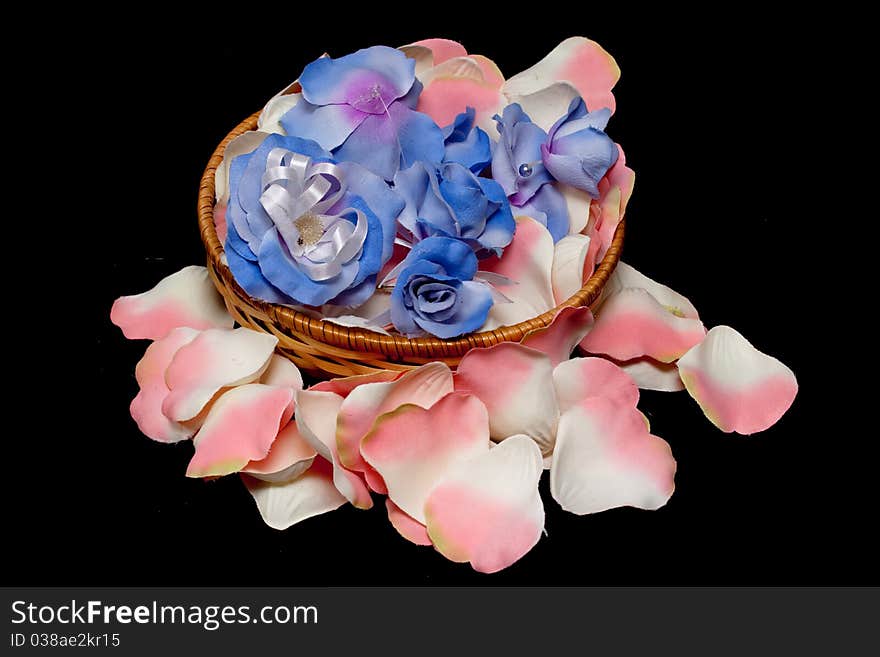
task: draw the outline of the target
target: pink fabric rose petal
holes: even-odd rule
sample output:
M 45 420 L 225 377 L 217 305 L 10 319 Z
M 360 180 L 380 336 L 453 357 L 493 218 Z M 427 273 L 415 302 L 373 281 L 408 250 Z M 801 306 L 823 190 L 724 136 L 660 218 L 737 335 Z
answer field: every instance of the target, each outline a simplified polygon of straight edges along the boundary
M 428 546 L 432 545 L 432 541 L 428 535 L 426 527 L 401 510 L 390 498 L 386 498 L 386 508 L 390 522 L 397 532 L 405 539 L 417 545 L 424 546 Z
M 676 464 L 668 444 L 663 440 L 649 433 L 644 417 L 637 409 L 604 397 L 589 397 L 561 415 L 550 473 L 550 492 L 563 509 L 581 515 L 623 506 L 630 506 L 645 509 L 656 509 L 664 505 L 673 493 Z
M 411 56 L 408 50 L 411 47 L 421 48 L 427 50 L 431 55 L 431 66 L 436 66 L 452 58 L 468 55 L 464 46 L 458 42 L 452 40 L 441 38 L 431 38 L 421 40 L 400 48 L 407 56 Z
M 199 331 L 184 326 L 172 330 L 167 336 L 150 344 L 135 369 L 135 377 L 141 389 L 130 404 L 130 413 L 141 431 L 148 437 L 159 442 L 172 443 L 191 438 L 194 429 L 168 419 L 162 412 L 162 404 L 169 391 L 165 383 L 165 373 L 175 353 L 183 346 L 189 343 L 198 335 Z
M 204 331 L 175 354 L 166 372 L 165 379 L 170 391 L 163 403 L 162 412 L 171 419 L 182 422 L 196 417 L 221 389 L 256 381 L 262 376 L 268 365 L 278 340 L 274 336 L 244 328 L 234 329 L 212 329 Z
M 551 279 L 555 303 L 561 304 L 581 289 L 593 267 L 593 263 L 587 263 L 587 257 L 590 250 L 591 240 L 588 236 L 578 234 L 564 237 L 554 246 L 554 256 L 551 273 Z
M 204 423 L 194 439 L 195 453 L 190 462 L 186 473 L 188 477 L 206 477 L 221 476 L 240 471 L 252 461 L 257 461 L 266 457 L 281 428 L 288 423 L 293 414 L 293 394 L 292 390 L 259 384 L 247 384 L 231 389 L 218 398 L 208 413 Z
M 311 389 L 297 393 L 296 424 L 302 437 L 316 450 L 318 454 L 331 463 L 333 467 L 333 481 L 339 491 L 357 508 L 368 509 L 373 505 L 369 490 L 360 475 L 345 468 L 339 461 L 336 443 L 336 424 L 343 397 L 335 393 Z
M 324 459 L 316 459 L 310 468 L 301 476 L 293 480 L 281 483 L 272 483 L 256 479 L 247 475 L 242 475 L 242 479 L 253 498 L 265 523 L 274 529 L 283 530 L 305 519 L 334 510 L 344 504 L 346 500 L 338 491 L 332 481 L 332 468 Z
M 455 77 L 448 76 L 433 78 L 420 95 L 417 110 L 428 115 L 440 126 L 446 126 L 452 124 L 456 116 L 472 106 L 475 110 L 475 124 L 493 137 L 497 136 L 497 129 L 491 117 L 501 111 L 506 103 L 497 86 L 493 83 L 488 83 L 468 77 Z
M 490 435 L 493 440 L 498 441 L 515 434 L 527 434 L 538 444 L 542 452 L 547 453 L 553 448 L 559 411 L 551 380 L 553 367 L 549 358 L 545 354 L 516 343 L 504 342 L 489 348 L 471 349 L 461 360 L 454 378 L 456 391 L 472 394 L 482 401 L 488 413 Z
M 298 391 L 303 389 L 303 383 L 302 374 L 294 363 L 285 357 L 278 354 L 273 354 L 270 358 L 268 366 L 260 379 L 263 384 L 289 388 L 293 390 Z
M 689 393 L 698 403 L 709 420 L 724 432 L 734 432 L 747 435 L 765 430 L 777 422 L 792 404 L 799 388 L 794 373 L 777 359 L 759 351 L 738 332 L 727 326 L 717 326 L 710 330 L 703 341 L 680 358 L 678 364 L 680 376 Z
M 580 343 L 593 326 L 594 320 L 592 313 L 588 307 L 567 307 L 561 309 L 556 315 L 549 326 L 529 332 L 522 341 L 523 345 L 546 354 L 554 367 L 559 364 L 569 359 L 576 346 Z
M 589 398 L 599 396 L 609 399 L 622 407 L 636 408 L 639 398 L 639 391 L 634 381 L 614 363 L 602 358 L 574 358 L 556 365 L 553 371 L 553 382 L 560 411 L 564 413 Z
M 701 320 L 676 316 L 654 298 L 648 291 L 640 288 L 624 288 L 604 301 L 597 313 L 595 324 L 580 346 L 591 354 L 603 354 L 618 360 L 629 360 L 645 356 L 667 363 L 675 360 L 704 338 L 705 330 Z
M 590 112 L 607 106 L 613 113 L 616 106 L 612 90 L 620 76 L 620 70 L 613 57 L 609 54 L 597 43 L 583 37 L 572 37 L 563 41 L 539 62 L 530 68 L 510 78 L 504 86 L 504 91 L 508 96 L 529 94 L 540 90 L 555 82 L 566 81 L 573 85 L 584 99 Z
M 364 384 L 353 389 L 341 404 L 336 429 L 336 440 L 340 461 L 345 467 L 362 472 L 367 466 L 360 453 L 360 444 L 378 416 L 393 410 L 405 404 L 413 404 L 426 409 L 453 390 L 453 376 L 448 366 L 441 362 L 432 362 L 405 373 L 395 381 Z
M 685 389 L 684 385 L 680 378 L 677 366 L 673 363 L 663 363 L 646 357 L 615 363 L 631 377 L 637 386 L 641 389 L 669 392 L 681 391 Z
M 402 371 L 381 370 L 370 374 L 358 375 L 331 379 L 319 382 L 309 388 L 310 391 L 332 392 L 344 398 L 348 396 L 353 390 L 359 386 L 370 383 L 391 381 L 403 375 Z
M 638 288 L 646 290 L 655 300 L 669 312 L 678 317 L 699 319 L 699 313 L 687 297 L 683 296 L 667 286 L 657 282 L 641 273 L 631 266 L 620 261 L 611 275 L 603 292 L 607 296 L 612 296 L 626 288 Z
M 496 572 L 513 564 L 537 544 L 544 526 L 544 510 L 538 489 L 542 468 L 542 457 L 535 443 L 526 435 L 514 435 L 497 446 L 469 460 L 456 463 L 433 489 L 426 500 L 425 509 L 427 533 L 438 551 L 454 562 L 469 562 L 476 571 L 486 573 Z
M 597 238 L 597 261 L 603 259 L 611 243 L 619 223 L 624 217 L 626 208 L 633 191 L 635 178 L 635 172 L 625 164 L 625 154 L 618 143 L 619 156 L 616 163 L 599 183 L 599 199 L 591 204 L 591 213 L 592 227 Z
M 175 328 L 183 326 L 199 330 L 213 328 L 232 328 L 233 320 L 226 310 L 223 300 L 211 281 L 205 267 L 189 266 L 161 280 L 153 289 L 138 295 L 120 297 L 112 304 L 110 320 L 121 329 L 126 338 L 159 340 Z
M 551 309 L 556 306 L 552 286 L 552 265 L 555 251 L 552 237 L 545 227 L 530 217 L 521 216 L 516 218 L 516 230 L 511 244 L 506 247 L 502 258 L 490 257 L 480 262 L 481 270 L 493 272 L 510 279 L 511 284 L 495 284 L 495 287 L 512 303 L 496 303 L 491 307 L 488 319 L 482 330 L 491 330 L 500 326 L 511 325 L 530 319 Z
M 316 450 L 303 438 L 294 422 L 288 422 L 286 426 L 279 432 L 271 447 L 269 452 L 263 459 L 251 461 L 241 472 L 248 473 L 258 479 L 275 483 L 279 483 L 295 479 L 303 474 L 312 464 L 316 456 Z
M 488 450 L 489 440 L 488 418 L 485 406 L 474 396 L 458 393 L 450 393 L 427 410 L 414 405 L 405 405 L 378 418 L 371 431 L 362 441 L 361 450 L 363 457 L 384 478 L 391 500 L 406 513 L 420 523 L 425 523 L 424 507 L 426 498 L 436 483 L 454 462 L 474 457 Z

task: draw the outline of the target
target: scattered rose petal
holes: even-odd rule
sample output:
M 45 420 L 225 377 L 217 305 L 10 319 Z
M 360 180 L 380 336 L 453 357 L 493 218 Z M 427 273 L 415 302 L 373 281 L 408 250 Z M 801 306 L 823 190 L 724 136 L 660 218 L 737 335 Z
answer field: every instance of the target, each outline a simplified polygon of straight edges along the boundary
M 429 546 L 433 544 L 428 534 L 425 526 L 401 510 L 390 498 L 386 498 L 386 507 L 389 520 L 392 525 L 403 538 L 417 545 L 424 546 Z
M 593 326 L 594 320 L 592 313 L 588 307 L 564 307 L 556 315 L 549 326 L 529 332 L 522 341 L 523 345 L 546 354 L 554 367 L 560 363 L 568 360 L 576 347 Z
M 639 390 L 633 380 L 615 364 L 603 358 L 574 358 L 556 365 L 553 371 L 553 381 L 560 412 L 564 413 L 584 400 L 592 397 L 601 396 L 609 399 L 622 407 L 635 407 L 639 399 Z
M 561 304 L 581 289 L 584 285 L 587 275 L 587 257 L 590 249 L 591 239 L 587 236 L 578 234 L 566 236 L 556 243 L 551 275 L 553 293 L 556 304 Z M 592 262 L 588 267 L 592 271 Z
M 306 441 L 302 437 L 294 421 L 289 423 L 279 432 L 271 447 L 269 452 L 263 459 L 252 461 L 245 467 L 241 471 L 262 480 L 276 483 L 280 483 L 298 478 L 312 465 L 316 455 L 316 450 Z
M 370 383 L 390 381 L 400 377 L 403 373 L 402 371 L 381 370 L 368 374 L 336 378 L 319 382 L 309 388 L 310 391 L 332 392 L 344 398 L 348 396 L 351 392 L 359 386 Z
M 183 326 L 199 330 L 213 328 L 232 328 L 234 319 L 227 313 L 223 300 L 210 280 L 206 267 L 189 266 L 161 280 L 153 289 L 138 295 L 120 297 L 113 304 L 110 315 L 111 321 L 121 329 L 126 338 L 159 340 L 175 328 Z
M 666 286 L 653 280 L 642 274 L 629 265 L 620 260 L 608 281 L 603 291 L 605 297 L 611 297 L 626 288 L 640 288 L 645 290 L 661 305 L 669 312 L 678 317 L 699 319 L 699 314 L 689 299 Z
M 287 387 L 297 391 L 303 389 L 303 383 L 302 374 L 293 362 L 283 356 L 274 353 L 270 358 L 268 366 L 262 376 L 260 382 L 267 385 L 273 385 L 281 387 Z
M 738 332 L 727 326 L 717 326 L 710 330 L 703 341 L 680 358 L 678 364 L 680 376 L 690 395 L 697 401 L 707 418 L 724 432 L 735 432 L 746 435 L 762 431 L 776 423 L 792 404 L 799 388 L 794 373 L 777 359 L 757 350 Z
M 676 464 L 668 444 L 663 440 L 649 433 L 644 418 L 638 410 L 603 397 L 590 397 L 561 415 L 550 473 L 551 494 L 563 509 L 581 515 L 598 512 L 621 506 L 631 506 L 644 509 L 656 509 L 664 505 L 673 493 Z
M 684 385 L 680 378 L 677 366 L 673 363 L 663 363 L 646 357 L 616 363 L 618 366 L 631 377 L 637 386 L 641 389 L 669 392 L 684 390 Z
M 232 160 L 237 156 L 254 151 L 263 141 L 267 137 L 269 132 L 280 132 L 276 130 L 264 130 L 261 127 L 261 131 L 248 131 L 232 139 L 225 148 L 223 159 L 215 172 L 215 197 L 219 204 L 227 205 L 229 198 L 229 173 Z M 220 242 L 225 243 L 225 240 Z
M 425 503 L 427 533 L 439 552 L 454 562 L 469 562 L 477 572 L 490 573 L 506 568 L 524 556 L 539 541 L 544 525 L 544 509 L 538 490 L 538 484 L 542 471 L 542 457 L 535 443 L 526 435 L 514 435 L 495 447 L 469 460 L 456 463 L 431 491 Z
M 507 93 L 507 99 L 512 103 L 519 103 L 523 110 L 533 122 L 545 131 L 549 131 L 556 121 L 566 114 L 572 100 L 580 95 L 575 87 L 567 82 L 555 82 L 541 89 L 524 95 Z

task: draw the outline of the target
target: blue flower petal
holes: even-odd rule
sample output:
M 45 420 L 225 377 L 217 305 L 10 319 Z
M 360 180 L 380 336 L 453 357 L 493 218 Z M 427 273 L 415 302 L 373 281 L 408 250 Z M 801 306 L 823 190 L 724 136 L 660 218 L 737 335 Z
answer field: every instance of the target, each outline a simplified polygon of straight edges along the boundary
M 475 173 L 479 173 L 488 166 L 492 159 L 491 141 L 485 131 L 474 126 L 475 110 L 469 106 L 465 112 L 457 115 L 453 123 L 442 129 L 445 147 L 443 162 L 448 163 L 454 162 L 462 165 Z
M 434 234 L 434 230 L 423 231 L 425 227 L 433 228 L 451 236 L 457 236 L 457 225 L 450 209 L 440 196 L 439 185 L 435 168 L 422 162 L 418 162 L 412 166 L 399 171 L 394 178 L 395 189 L 405 201 L 405 207 L 399 218 L 400 224 L 418 239 Z
M 535 125 L 517 102 L 506 106 L 501 117 L 495 116 L 500 138 L 493 152 L 492 169 L 493 178 L 500 184 L 514 205 L 520 206 L 529 200 L 543 184 L 552 180 L 541 161 L 541 147 L 547 139 L 547 134 L 539 126 Z M 528 175 L 521 175 L 525 171 L 524 167 L 528 167 Z
M 441 265 L 446 275 L 452 276 L 461 280 L 471 280 L 477 271 L 477 259 L 470 247 L 460 240 L 443 237 L 430 237 L 415 244 L 406 258 L 407 261 L 414 262 L 421 260 L 429 261 Z
M 477 239 L 482 234 L 489 211 L 489 200 L 485 195 L 476 177 L 470 170 L 459 164 L 447 164 L 442 167 L 439 185 L 440 193 L 454 213 L 459 227 L 459 233 L 463 238 Z
M 570 222 L 568 208 L 565 198 L 554 185 L 548 184 L 541 187 L 528 203 L 520 207 L 521 213 L 531 217 L 546 226 L 555 243 L 569 234 Z
M 441 323 L 418 317 L 413 321 L 425 331 L 440 338 L 451 338 L 479 330 L 485 323 L 493 301 L 489 288 L 484 284 L 472 281 L 463 281 L 459 290 L 461 302 L 454 316 Z
M 543 149 L 543 160 L 547 168 L 557 180 L 587 192 L 592 198 L 599 198 L 598 183 L 616 161 L 619 154 L 616 144 L 603 132 L 594 128 L 587 128 L 555 140 L 550 146 Z
M 441 266 L 426 260 L 413 260 L 410 265 L 403 269 L 400 273 L 391 294 L 391 302 L 390 306 L 392 323 L 398 331 L 409 337 L 419 335 L 423 332 L 415 323 L 407 306 L 406 294 L 407 290 L 407 284 L 412 277 L 418 275 L 436 275 L 441 274 L 442 270 Z
M 352 133 L 358 127 L 371 115 L 360 111 L 344 104 L 332 105 L 315 105 L 301 99 L 296 105 L 282 116 L 280 120 L 281 125 L 288 134 L 315 141 L 324 149 L 333 150 L 345 141 Z
M 426 114 L 412 110 L 402 103 L 396 103 L 389 114 L 398 127 L 398 135 L 401 152 L 401 160 L 399 167 L 404 168 L 418 161 L 434 163 L 442 160 L 444 152 L 443 136 L 441 130 L 431 118 Z M 391 180 L 393 175 L 385 179 Z
M 367 278 L 357 285 L 345 290 L 336 297 L 327 302 L 329 305 L 333 305 L 351 308 L 355 308 L 366 303 L 376 290 L 376 276 L 372 276 Z
M 381 178 L 359 164 L 352 162 L 343 162 L 338 165 L 344 172 L 349 192 L 354 195 L 360 197 L 380 221 L 382 230 L 382 251 L 381 258 L 383 264 L 392 256 L 394 241 L 397 231 L 397 221 L 406 204 L 402 196 L 394 190 Z M 342 199 L 331 211 L 345 207 L 346 200 Z
M 242 257 L 235 249 L 226 248 L 227 263 L 237 283 L 251 296 L 272 303 L 289 304 L 292 300 L 272 285 L 263 275 L 258 264 Z

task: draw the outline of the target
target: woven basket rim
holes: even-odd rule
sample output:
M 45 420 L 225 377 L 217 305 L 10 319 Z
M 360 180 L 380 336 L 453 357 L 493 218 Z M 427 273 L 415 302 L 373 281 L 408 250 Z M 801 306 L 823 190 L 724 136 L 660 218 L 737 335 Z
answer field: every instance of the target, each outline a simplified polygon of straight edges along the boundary
M 313 317 L 292 308 L 259 300 L 248 295 L 237 283 L 227 265 L 223 262 L 224 248 L 217 235 L 214 218 L 215 196 L 215 172 L 222 162 L 225 150 L 230 141 L 248 131 L 256 130 L 260 112 L 255 112 L 232 129 L 216 147 L 203 172 L 200 183 L 197 211 L 201 238 L 207 252 L 209 266 L 219 275 L 211 278 L 223 296 L 234 295 L 239 302 L 295 334 L 306 335 L 325 344 L 379 354 L 435 354 L 451 357 L 459 357 L 474 347 L 486 347 L 506 341 L 520 341 L 528 334 L 548 326 L 562 308 L 587 306 L 597 299 L 619 260 L 625 232 L 625 220 L 620 220 L 606 254 L 580 290 L 550 310 L 530 319 L 519 323 L 448 339 L 429 337 L 408 338 L 398 334 L 385 335 L 365 328 L 345 326 Z

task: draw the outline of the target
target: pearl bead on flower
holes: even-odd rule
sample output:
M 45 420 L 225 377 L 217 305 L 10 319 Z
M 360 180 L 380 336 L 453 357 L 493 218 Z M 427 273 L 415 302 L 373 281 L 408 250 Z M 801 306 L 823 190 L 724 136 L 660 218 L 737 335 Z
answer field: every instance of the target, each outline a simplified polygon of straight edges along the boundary
M 532 166 L 528 163 L 523 163 L 518 167 L 518 172 L 521 177 L 528 177 L 532 175 L 533 171 Z

